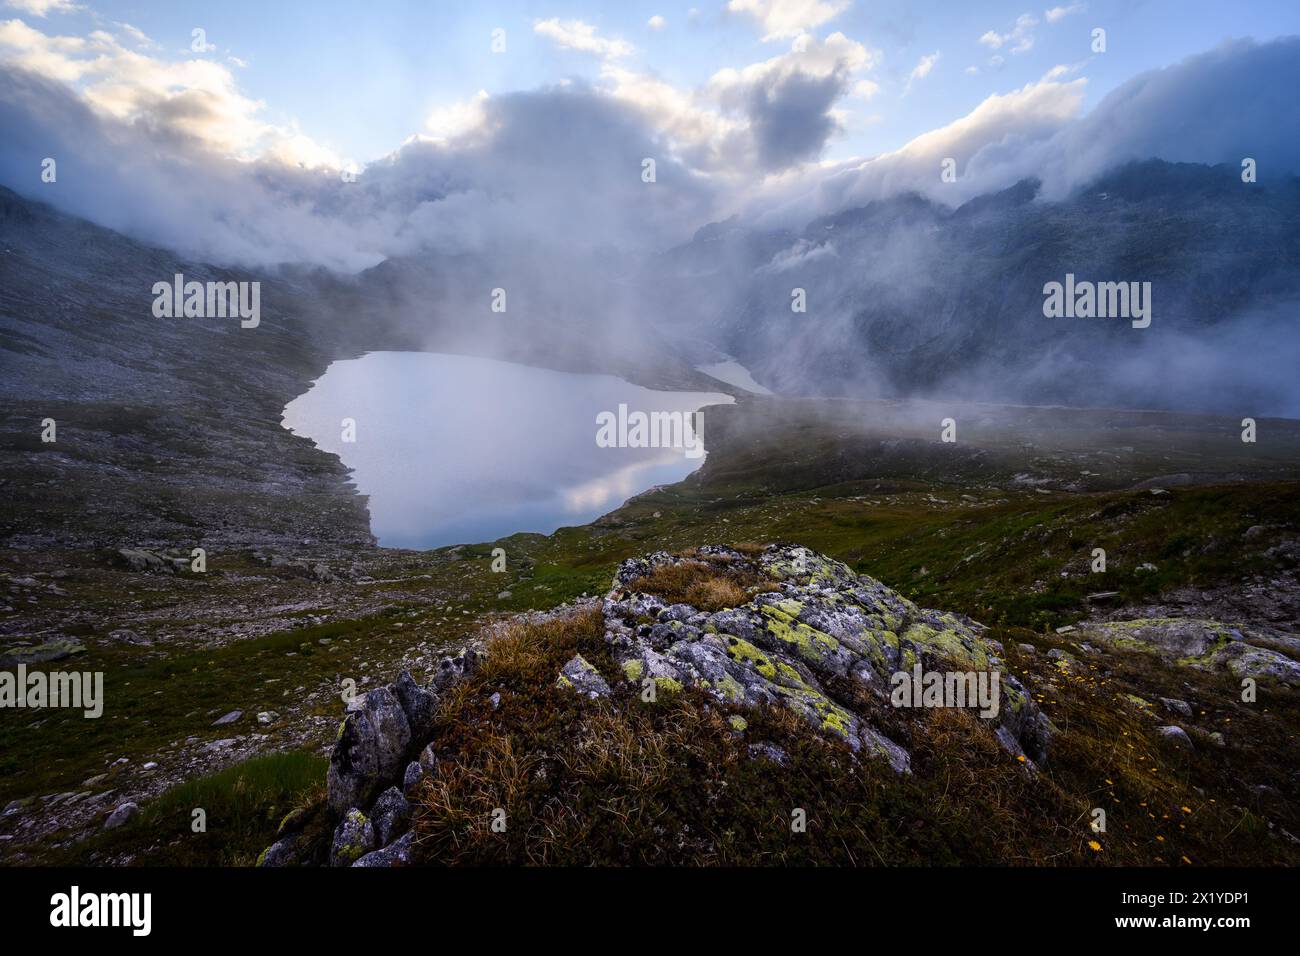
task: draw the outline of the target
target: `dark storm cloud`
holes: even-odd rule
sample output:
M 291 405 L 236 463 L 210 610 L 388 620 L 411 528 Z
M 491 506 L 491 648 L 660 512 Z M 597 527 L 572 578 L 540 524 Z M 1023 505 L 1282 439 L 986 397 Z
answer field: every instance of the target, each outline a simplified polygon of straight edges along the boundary
M 848 74 L 838 71 L 821 78 L 799 72 L 775 76 L 756 83 L 748 95 L 747 112 L 754 138 L 759 166 L 766 171 L 778 171 L 802 162 L 819 158 L 829 139 L 840 128 L 828 111 L 847 91 Z

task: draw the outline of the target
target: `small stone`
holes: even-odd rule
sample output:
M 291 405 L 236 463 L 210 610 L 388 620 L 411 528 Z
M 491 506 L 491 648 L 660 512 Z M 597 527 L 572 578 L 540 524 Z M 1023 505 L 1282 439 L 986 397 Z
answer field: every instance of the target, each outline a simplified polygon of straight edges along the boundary
M 243 712 L 239 710 L 235 710 L 227 713 L 213 722 L 212 726 L 224 726 L 234 723 L 242 717 Z
M 1186 750 L 1190 750 L 1194 749 L 1191 739 L 1181 727 L 1174 725 L 1168 725 L 1157 728 L 1157 732 L 1165 739 L 1181 749 Z
M 257 722 L 262 725 L 268 725 L 274 722 L 279 717 L 278 713 L 271 711 L 261 711 L 256 716 Z
M 1161 697 L 1160 700 L 1166 709 L 1187 718 L 1191 718 L 1193 715 L 1192 707 L 1188 702 L 1178 699 L 1165 698 Z
M 1019 650 L 1024 654 L 1030 656 L 1036 656 L 1037 650 L 1033 645 L 1025 643 L 1021 643 L 1017 645 Z
M 494 710 L 499 709 L 501 702 L 501 695 L 499 692 L 495 692 L 490 696 L 489 700 Z
M 57 661 L 86 650 L 85 646 L 71 638 L 57 637 L 35 646 L 25 646 L 17 645 L 6 648 L 0 653 L 0 667 L 6 668 L 15 667 L 20 664 L 29 664 Z
M 105 822 L 103 829 L 110 830 L 120 827 L 136 817 L 140 811 L 138 805 L 132 802 L 125 802 L 112 811 Z
M 25 798 L 16 799 L 9 802 L 1 815 L 8 816 L 18 812 L 34 803 L 35 797 L 30 796 Z
M 407 766 L 403 779 L 403 793 L 409 797 L 413 792 L 415 788 L 423 778 L 425 774 L 424 769 L 418 761 L 411 761 Z
M 154 570 L 162 570 L 168 567 L 160 556 L 151 552 L 141 549 L 134 549 L 124 548 L 119 550 L 118 554 L 132 571 L 139 572 Z
M 610 696 L 611 692 L 607 683 L 599 672 L 580 655 L 575 655 L 563 668 L 557 682 L 559 686 L 570 689 L 591 699 Z
M 766 741 L 749 745 L 748 751 L 751 758 L 766 760 L 781 766 L 787 765 L 789 760 L 788 754 L 780 747 L 773 743 Z
M 259 867 L 280 867 L 293 865 L 298 862 L 297 846 L 299 839 L 298 835 L 292 834 L 278 841 L 263 851 L 256 864 Z

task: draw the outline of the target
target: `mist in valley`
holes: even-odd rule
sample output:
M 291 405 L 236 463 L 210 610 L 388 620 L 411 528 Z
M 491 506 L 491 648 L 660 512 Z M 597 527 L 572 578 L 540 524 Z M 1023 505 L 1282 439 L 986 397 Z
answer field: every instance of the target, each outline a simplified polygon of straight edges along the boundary
M 365 348 L 405 347 L 521 359 L 553 367 L 638 374 L 644 382 L 683 380 L 683 370 L 734 356 L 766 387 L 785 395 L 946 399 L 1300 416 L 1294 317 L 1300 296 L 1300 112 L 1290 90 L 1300 81 L 1300 40 L 1239 40 L 1130 80 L 1085 113 L 1081 78 L 1054 76 L 984 101 L 974 112 L 887 154 L 856 162 L 809 165 L 835 131 L 833 105 L 851 81 L 856 51 L 833 38 L 776 58 L 714 93 L 712 112 L 651 102 L 632 94 L 627 77 L 611 88 L 579 81 L 472 101 L 439 136 L 418 135 L 347 180 L 338 167 L 225 157 L 204 137 L 202 102 L 139 104 L 130 122 L 93 110 L 69 87 L 24 68 L 22 57 L 0 68 L 0 182 L 64 211 L 234 273 L 284 278 L 318 302 L 314 323 L 348 324 L 350 340 Z M 1121 319 L 1045 319 L 1041 287 L 1069 272 L 1096 281 L 1152 281 L 1155 321 L 1138 331 Z M 51 153 L 61 157 L 57 184 L 42 184 L 29 174 L 34 162 Z M 1259 183 L 1240 182 L 1241 157 L 1258 163 Z M 790 310 L 795 288 L 805 290 L 806 312 Z M 956 160 L 953 182 L 940 177 L 947 157 Z

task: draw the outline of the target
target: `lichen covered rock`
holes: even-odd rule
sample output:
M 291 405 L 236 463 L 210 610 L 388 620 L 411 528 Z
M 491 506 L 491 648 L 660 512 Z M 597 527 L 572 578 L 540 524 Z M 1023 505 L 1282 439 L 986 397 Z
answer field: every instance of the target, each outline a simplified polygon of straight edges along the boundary
M 349 866 L 376 848 L 376 836 L 372 823 L 360 810 L 352 808 L 344 817 L 336 829 L 330 852 L 330 866 Z
M 292 834 L 279 840 L 264 850 L 256 862 L 256 866 L 273 868 L 291 866 L 300 863 L 299 850 L 300 837 L 296 834 Z
M 591 698 L 608 697 L 611 692 L 608 684 L 597 670 L 580 655 L 576 655 L 563 668 L 557 682 L 561 686 Z
M 1171 618 L 1156 618 L 1116 622 L 1092 623 L 1081 625 L 1081 631 L 1091 639 L 1115 647 L 1154 654 L 1168 663 L 1210 671 L 1219 671 L 1240 679 L 1249 677 L 1261 682 L 1300 688 L 1300 638 L 1269 628 L 1225 624 L 1211 620 Z
M 927 670 L 1000 671 L 1001 705 L 995 719 L 999 738 L 1015 755 L 1042 762 L 1052 727 L 1017 679 L 1003 672 L 997 650 L 982 634 L 984 628 L 959 615 L 923 609 L 879 582 L 857 574 L 842 563 L 800 547 L 774 546 L 753 557 L 721 546 L 701 548 L 689 559 L 662 552 L 623 562 L 604 604 L 606 639 L 626 680 L 640 685 L 648 678 L 661 686 L 701 688 L 726 705 L 783 704 L 863 756 L 884 758 L 899 774 L 910 770 L 910 758 L 904 748 L 867 723 L 844 695 L 842 681 L 854 682 L 887 703 L 893 675 L 920 665 Z M 702 561 L 748 579 L 771 582 L 738 606 L 707 612 L 639 590 L 639 581 L 672 564 Z
M 349 713 L 343 722 L 332 756 L 327 776 L 328 799 L 331 810 L 341 814 L 351 807 L 368 804 L 374 793 L 401 771 L 411 737 L 410 725 L 398 699 L 386 687 L 370 691 L 365 697 L 361 707 Z

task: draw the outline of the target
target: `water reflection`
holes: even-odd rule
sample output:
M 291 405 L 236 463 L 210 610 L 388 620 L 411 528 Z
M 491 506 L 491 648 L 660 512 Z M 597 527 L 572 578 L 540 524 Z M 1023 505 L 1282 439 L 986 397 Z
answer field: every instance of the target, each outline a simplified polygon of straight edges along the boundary
M 654 485 L 679 481 L 702 464 L 703 458 L 687 458 L 681 449 L 597 447 L 597 414 L 615 412 L 620 404 L 646 412 L 692 412 L 708 404 L 730 403 L 733 399 L 723 393 L 654 391 L 612 376 L 560 372 L 478 357 L 431 353 L 375 352 L 358 359 L 335 362 L 307 392 L 288 404 L 282 424 L 336 455 L 351 469 L 359 492 L 369 496 L 372 530 L 383 546 L 425 548 L 455 543 L 487 541 L 519 531 L 549 533 L 562 526 L 586 523 Z M 355 422 L 355 442 L 344 441 L 344 419 Z

